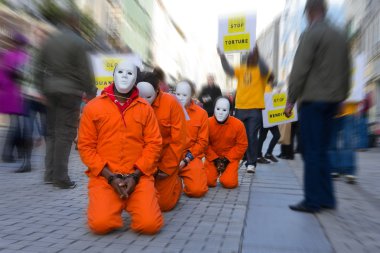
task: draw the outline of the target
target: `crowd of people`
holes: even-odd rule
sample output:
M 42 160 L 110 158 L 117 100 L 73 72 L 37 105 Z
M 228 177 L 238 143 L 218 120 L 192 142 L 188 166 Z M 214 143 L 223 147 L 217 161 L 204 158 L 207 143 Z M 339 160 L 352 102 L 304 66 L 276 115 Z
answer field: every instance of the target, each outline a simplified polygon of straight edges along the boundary
M 247 173 L 256 173 L 257 163 L 266 164 L 279 161 L 273 153 L 275 145 L 280 141 L 282 145 L 279 158 L 294 159 L 294 152 L 300 152 L 304 161 L 304 200 L 290 207 L 294 211 L 317 212 L 327 208 L 337 208 L 331 178 L 344 174 L 350 183 L 355 182 L 356 165 L 355 154 L 356 145 L 351 137 L 359 106 L 364 114 L 370 105 L 367 99 L 362 103 L 344 103 L 349 91 L 350 75 L 349 47 L 342 33 L 325 21 L 326 6 L 323 0 L 308 0 L 305 9 L 310 24 L 301 37 L 288 84 L 288 101 L 284 112 L 287 117 L 291 116 L 294 106 L 298 103 L 299 121 L 282 126 L 263 127 L 262 111 L 265 107 L 264 94 L 273 90 L 276 78 L 260 55 L 258 46 L 248 52 L 247 61 L 236 67 L 230 66 L 224 54 L 218 49 L 222 67 L 226 74 L 238 80 L 234 98 L 223 96 L 212 75 L 207 76 L 207 83 L 197 95 L 195 83 L 186 79 L 178 81 L 171 94 L 165 80 L 164 71 L 157 67 L 150 71 L 144 71 L 126 60 L 117 64 L 113 73 L 113 82 L 97 96 L 93 77 L 86 53 L 90 49 L 78 32 L 78 23 L 74 16 L 68 15 L 61 30 L 44 40 L 42 48 L 33 57 L 25 51 L 29 41 L 20 34 L 14 36 L 13 47 L 1 56 L 0 83 L 0 112 L 11 115 L 10 126 L 2 156 L 3 162 L 14 162 L 15 148 L 19 157 L 23 159 L 22 165 L 16 172 L 28 172 L 32 170 L 31 158 L 36 125 L 39 135 L 46 140 L 46 149 L 44 182 L 63 189 L 75 188 L 76 184 L 69 176 L 68 163 L 74 138 L 83 163 L 87 166 L 88 186 L 88 225 L 93 233 L 104 234 L 123 226 L 121 211 L 126 210 L 131 216 L 131 228 L 138 233 L 155 234 L 164 224 L 163 213 L 175 208 L 183 193 L 189 197 L 200 198 L 206 195 L 209 187 L 216 187 L 218 181 L 222 187 L 230 189 L 238 187 L 239 166 L 245 166 Z M 263 154 L 263 144 L 270 130 L 272 138 L 267 149 Z M 88 101 L 81 112 L 83 98 Z M 364 140 L 361 148 L 368 147 Z M 286 135 L 289 141 L 281 141 Z M 297 137 L 297 149 L 293 148 Z

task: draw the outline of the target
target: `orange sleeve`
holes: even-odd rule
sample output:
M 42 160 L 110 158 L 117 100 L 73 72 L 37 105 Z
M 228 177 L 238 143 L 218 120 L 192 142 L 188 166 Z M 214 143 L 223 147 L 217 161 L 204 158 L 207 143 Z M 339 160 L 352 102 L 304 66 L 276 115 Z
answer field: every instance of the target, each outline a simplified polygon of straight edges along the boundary
M 192 147 L 189 149 L 193 156 L 196 157 L 200 156 L 204 154 L 207 148 L 208 144 L 209 133 L 208 124 L 208 116 L 206 111 L 203 110 L 198 113 L 203 113 L 201 121 L 202 123 L 198 133 L 197 139 Z
M 183 153 L 185 148 L 186 140 L 186 124 L 185 117 L 182 106 L 177 101 L 172 103 L 170 115 L 171 119 L 171 141 L 169 145 L 162 154 L 162 159 L 160 163 L 164 165 L 159 169 L 167 174 L 171 175 L 176 171 L 171 168 L 178 168 Z M 165 169 L 169 167 L 171 169 Z
M 97 130 L 94 123 L 92 119 L 94 118 L 87 106 L 85 106 L 80 121 L 80 125 L 78 133 L 78 148 L 80 156 L 83 162 L 88 168 L 88 173 L 94 176 L 99 176 L 105 166 L 106 166 L 107 162 L 99 155 L 97 151 L 98 139 Z
M 143 174 L 150 176 L 156 172 L 156 166 L 161 152 L 162 144 L 162 140 L 157 120 L 151 107 L 146 106 L 147 116 L 146 123 L 143 130 L 143 136 L 145 145 L 141 155 L 135 163 L 135 166 L 143 172 Z
M 248 141 L 245 128 L 242 122 L 238 121 L 235 121 L 233 125 L 233 129 L 236 129 L 237 133 L 236 138 L 236 142 L 233 148 L 231 148 L 231 149 L 226 156 L 226 157 L 229 161 L 240 160 L 243 156 L 248 146 Z

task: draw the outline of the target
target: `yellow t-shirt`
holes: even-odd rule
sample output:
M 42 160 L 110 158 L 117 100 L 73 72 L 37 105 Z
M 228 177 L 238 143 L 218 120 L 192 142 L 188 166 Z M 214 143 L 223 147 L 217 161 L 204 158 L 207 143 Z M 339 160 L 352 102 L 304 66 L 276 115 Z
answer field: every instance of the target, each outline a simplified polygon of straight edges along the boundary
M 234 69 L 234 73 L 237 80 L 236 101 L 234 106 L 238 109 L 261 109 L 265 108 L 264 97 L 264 93 L 266 84 L 270 73 L 265 77 L 261 76 L 260 71 L 258 66 L 253 67 L 241 66 Z

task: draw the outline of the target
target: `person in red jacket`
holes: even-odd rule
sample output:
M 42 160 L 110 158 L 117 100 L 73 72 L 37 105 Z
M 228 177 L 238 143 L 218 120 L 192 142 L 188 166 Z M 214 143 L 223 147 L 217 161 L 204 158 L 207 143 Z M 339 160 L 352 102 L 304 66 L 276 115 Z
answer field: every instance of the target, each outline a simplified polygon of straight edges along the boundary
M 159 80 L 154 73 L 144 72 L 137 85 L 141 97 L 147 100 L 151 105 L 155 113 L 159 126 L 163 142 L 162 150 L 157 167 L 158 167 L 158 172 L 155 178 L 155 186 L 159 194 L 159 204 L 162 211 L 169 211 L 173 209 L 179 201 L 182 191 L 182 182 L 178 172 L 179 166 L 185 146 L 186 138 L 186 124 L 184 112 L 181 105 L 173 95 L 164 92 L 160 89 Z
M 243 123 L 235 117 L 229 115 L 231 107 L 229 99 L 226 97 L 221 97 L 216 100 L 216 103 L 214 109 L 214 116 L 209 118 L 209 144 L 206 153 L 206 157 L 205 166 L 207 177 L 209 187 L 215 187 L 218 179 L 224 188 L 234 188 L 238 186 L 238 169 L 240 160 L 242 159 L 248 146 L 248 142 L 245 128 Z
M 156 165 L 161 152 L 162 140 L 158 124 L 152 108 L 146 101 L 138 96 L 138 91 L 135 85 L 137 70 L 136 66 L 128 62 L 121 62 L 115 67 L 114 76 L 114 83 L 104 89 L 102 95 L 90 101 L 84 108 L 80 123 L 78 143 L 78 148 L 82 161 L 89 168 L 86 172 L 89 178 L 88 189 L 89 202 L 88 207 L 88 224 L 93 233 L 104 234 L 123 226 L 123 221 L 121 215 L 123 209 L 131 214 L 131 229 L 139 233 L 150 234 L 157 233 L 163 225 L 163 217 L 158 202 L 153 176 L 156 172 Z
M 189 117 L 186 123 L 187 135 L 184 154 L 183 152 L 183 159 L 180 163 L 179 167 L 180 171 L 179 175 L 183 179 L 184 187 L 184 193 L 190 197 L 202 197 L 208 192 L 207 181 L 207 176 L 206 176 L 202 160 L 208 144 L 208 129 L 207 112 L 193 102 L 191 98 L 195 95 L 195 87 L 193 83 L 186 80 L 177 84 L 175 93 L 177 98 L 184 107 Z

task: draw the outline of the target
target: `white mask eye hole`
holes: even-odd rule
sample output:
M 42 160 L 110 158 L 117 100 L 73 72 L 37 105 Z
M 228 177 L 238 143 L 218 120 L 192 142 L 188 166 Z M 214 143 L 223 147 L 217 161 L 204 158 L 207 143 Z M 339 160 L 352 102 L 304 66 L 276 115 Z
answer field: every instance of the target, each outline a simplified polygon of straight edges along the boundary
M 133 73 L 132 72 L 128 72 L 128 75 L 133 75 Z
M 152 96 L 147 96 L 148 99 L 152 98 Z
M 224 109 L 222 110 L 225 112 L 228 110 Z
M 118 73 L 121 74 L 124 72 L 121 70 L 119 70 Z

